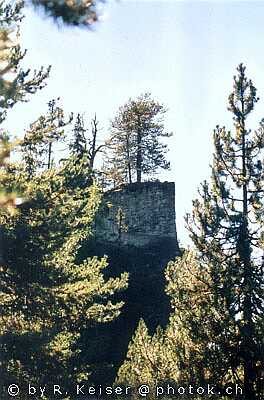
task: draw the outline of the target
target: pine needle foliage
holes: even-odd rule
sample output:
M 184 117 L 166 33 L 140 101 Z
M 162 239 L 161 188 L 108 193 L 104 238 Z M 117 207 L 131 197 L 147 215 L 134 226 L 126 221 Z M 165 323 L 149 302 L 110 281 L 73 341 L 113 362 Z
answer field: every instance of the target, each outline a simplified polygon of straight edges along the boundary
M 12 216 L 2 210 L 0 220 L 4 243 L 3 263 L 1 267 L 1 313 L 0 318 L 1 378 L 6 386 L 10 382 L 15 382 L 24 387 L 29 381 L 38 385 L 42 383 L 49 385 L 60 382 L 62 386 L 69 388 L 84 380 L 88 379 L 95 366 L 86 364 L 83 360 L 88 356 L 79 349 L 83 330 L 99 323 L 108 323 L 118 316 L 123 302 L 110 301 L 113 295 L 127 287 L 127 277 L 125 273 L 119 278 L 104 279 L 103 269 L 108 265 L 105 258 L 99 259 L 95 257 L 84 260 L 80 265 L 75 261 L 82 241 L 91 235 L 94 218 L 100 202 L 100 189 L 94 184 L 88 184 L 84 189 L 83 180 L 88 179 L 82 165 L 69 158 L 60 168 L 47 170 L 29 180 L 18 170 L 12 180 L 18 180 L 25 196 L 29 200 L 19 208 L 19 212 Z
M 106 174 L 113 180 L 114 184 L 124 183 L 141 182 L 143 176 L 152 177 L 156 174 L 159 169 L 170 169 L 170 163 L 165 159 L 165 155 L 168 150 L 166 145 L 160 141 L 160 137 L 169 137 L 173 135 L 165 131 L 163 120 L 166 110 L 163 105 L 151 98 L 151 93 L 144 93 L 136 99 L 130 99 L 124 106 L 120 107 L 116 116 L 111 124 L 111 135 L 109 141 L 109 152 L 106 157 L 106 164 L 111 165 Z
M 140 384 L 145 383 L 150 384 L 153 388 L 160 383 L 165 381 L 174 379 L 176 381 L 179 377 L 179 369 L 171 357 L 173 353 L 166 336 L 163 330 L 158 326 L 156 333 L 152 336 L 148 333 L 148 329 L 144 321 L 141 319 L 136 330 L 135 334 L 130 343 L 127 354 L 127 359 L 120 368 L 118 372 L 117 383 L 121 383 L 127 385 L 131 385 L 136 389 Z
M 24 162 L 24 168 L 30 179 L 30 177 L 40 170 L 49 169 L 54 165 L 53 150 L 54 146 L 59 143 L 64 141 L 65 137 L 65 127 L 71 123 L 73 118 L 72 114 L 66 117 L 63 109 L 58 105 L 59 99 L 53 99 L 48 102 L 48 110 L 45 114 L 40 116 L 36 121 L 31 124 L 24 137 L 21 143 L 22 158 Z
M 201 187 L 199 198 L 193 202 L 193 213 L 185 218 L 196 250 L 193 255 L 189 251 L 183 259 L 168 267 L 167 276 L 169 281 L 168 292 L 172 296 L 178 323 L 182 309 L 182 320 L 186 327 L 189 338 L 200 345 L 208 347 L 192 352 L 195 358 L 199 357 L 201 361 L 192 363 L 203 370 L 204 378 L 212 378 L 221 385 L 229 379 L 243 385 L 245 399 L 260 399 L 263 388 L 264 348 L 263 312 L 264 302 L 263 226 L 264 196 L 264 170 L 263 157 L 264 141 L 263 120 L 254 132 L 247 128 L 246 121 L 258 100 L 255 87 L 245 74 L 245 67 L 241 63 L 237 69 L 237 74 L 234 78 L 233 90 L 228 100 L 228 108 L 233 114 L 235 129 L 233 134 L 225 128 L 217 126 L 214 132 L 215 151 L 213 160 L 211 184 L 204 182 Z
M 52 160 L 52 145 L 63 138 L 63 129 L 67 122 L 62 109 L 52 100 L 49 104 L 49 112 L 34 123 L 17 149 L 23 151 L 23 164 L 7 162 L 12 146 L 6 134 L 1 134 L 0 168 L 1 172 L 0 245 L 0 342 L 1 398 L 6 399 L 10 397 L 6 392 L 8 384 L 15 383 L 22 388 L 28 387 L 29 382 L 36 385 L 47 384 L 48 387 L 59 382 L 66 388 L 74 387 L 78 382 L 87 381 L 96 365 L 87 365 L 87 356 L 82 337 L 83 330 L 87 330 L 94 325 L 107 323 L 119 316 L 123 303 L 112 297 L 127 286 L 127 274 L 123 274 L 118 278 L 105 278 L 103 270 L 108 266 L 106 258 L 87 258 L 82 263 L 77 262 L 78 251 L 83 242 L 91 235 L 95 215 L 100 203 L 101 193 L 86 168 L 87 163 L 72 156 L 56 167 Z M 49 69 L 31 72 L 20 69 L 20 64 L 25 55 L 17 43 L 19 36 L 19 24 L 22 18 L 23 2 L 4 2 L 0 3 L 0 38 L 1 42 L 0 57 L 1 66 L 0 93 L 0 116 L 3 121 L 7 110 L 19 101 L 27 101 L 28 95 L 45 86 L 45 80 L 49 73 Z M 23 201 L 18 205 L 18 192 L 23 194 Z M 28 398 L 26 391 L 18 396 L 23 400 Z M 52 398 L 52 393 L 45 393 L 44 399 Z M 63 398 L 71 398 L 70 393 Z
M 6 110 L 10 109 L 19 101 L 28 101 L 28 95 L 33 94 L 38 90 L 42 89 L 45 85 L 45 81 L 48 76 L 50 71 L 50 67 L 47 68 L 41 67 L 39 71 L 35 70 L 32 73 L 30 69 L 25 70 L 20 66 L 25 56 L 26 52 L 22 50 L 18 42 L 19 36 L 19 26 L 23 17 L 22 13 L 24 2 L 20 1 L 14 3 L 5 1 L 1 1 L 0 4 L 0 121 L 6 118 Z
M 70 143 L 69 148 L 71 154 L 76 156 L 78 160 L 79 159 L 82 159 L 87 152 L 88 151 L 87 146 L 87 142 L 86 133 L 87 129 L 85 128 L 84 123 L 83 117 L 79 114 L 77 114 L 74 125 L 72 139 Z

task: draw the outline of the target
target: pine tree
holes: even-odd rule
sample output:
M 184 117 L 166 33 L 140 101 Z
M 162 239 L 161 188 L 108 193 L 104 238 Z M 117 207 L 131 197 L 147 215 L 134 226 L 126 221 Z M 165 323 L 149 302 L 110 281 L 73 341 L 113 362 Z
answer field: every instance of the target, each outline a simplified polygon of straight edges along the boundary
M 242 386 L 241 371 L 234 355 L 234 350 L 237 345 L 237 331 L 235 323 L 231 321 L 225 302 L 212 293 L 213 281 L 210 275 L 211 264 L 202 263 L 194 251 L 186 250 L 182 258 L 168 264 L 166 271 L 166 277 L 168 282 L 167 291 L 170 297 L 173 311 L 166 332 L 171 348 L 175 348 L 173 358 L 173 363 L 179 366 L 181 382 L 185 384 L 204 385 L 209 382 L 217 386 L 217 392 L 223 388 L 225 384 L 234 382 L 234 375 Z
M 50 68 L 44 69 L 43 67 L 38 71 L 34 71 L 32 74 L 30 69 L 24 70 L 20 67 L 26 53 L 21 50 L 21 46 L 16 42 L 19 37 L 19 25 L 23 17 L 22 14 L 23 2 L 19 1 L 14 4 L 3 1 L 0 5 L 0 41 L 1 45 L 0 56 L 1 65 L 0 72 L 0 122 L 6 117 L 6 110 L 11 108 L 19 101 L 27 101 L 28 94 L 32 94 L 41 89 L 45 86 L 45 81 L 49 74 Z
M 151 386 L 149 398 L 156 398 L 155 394 L 155 388 L 159 383 L 163 383 L 167 381 L 177 381 L 179 377 L 179 369 L 173 358 L 173 350 L 164 331 L 159 326 L 156 331 L 156 332 L 153 336 L 149 335 L 147 326 L 141 318 L 134 336 L 129 345 L 126 359 L 120 368 L 117 375 L 116 383 L 126 385 L 131 385 L 135 391 L 138 386 L 143 383 Z M 139 398 L 136 392 L 134 392 L 134 397 Z
M 211 186 L 206 181 L 202 186 L 199 199 L 194 201 L 192 216 L 187 217 L 188 226 L 197 254 L 188 267 L 185 259 L 178 262 L 178 270 L 188 268 L 196 281 L 195 285 L 189 293 L 185 284 L 181 292 L 171 289 L 176 285 L 171 283 L 169 290 L 174 293 L 174 303 L 176 311 L 181 301 L 194 301 L 200 287 L 204 286 L 205 300 L 198 309 L 200 314 L 193 319 L 193 323 L 188 319 L 190 335 L 196 335 L 198 341 L 203 342 L 203 338 L 194 323 L 201 325 L 205 317 L 203 306 L 211 316 L 205 331 L 210 348 L 204 354 L 213 374 L 217 364 L 217 354 L 221 355 L 223 377 L 231 372 L 235 381 L 242 380 L 246 400 L 261 398 L 259 386 L 261 379 L 259 372 L 264 368 L 263 313 L 264 295 L 263 286 L 264 282 L 263 253 L 263 219 L 264 201 L 263 191 L 264 177 L 263 150 L 264 146 L 263 121 L 261 121 L 258 129 L 254 133 L 246 127 L 246 119 L 253 110 L 257 101 L 256 90 L 251 81 L 246 78 L 244 65 L 240 64 L 237 70 L 238 74 L 234 79 L 233 91 L 229 97 L 229 110 L 234 114 L 235 134 L 217 126 L 214 132 L 215 153 L 213 162 Z M 167 274 L 172 283 L 174 270 L 170 267 Z
M 25 55 L 17 41 L 19 37 L 19 26 L 23 17 L 22 10 L 24 5 L 23 1 L 11 2 L 1 1 L 0 6 L 0 124 L 6 117 L 7 110 L 11 108 L 19 101 L 27 101 L 28 95 L 34 93 L 45 86 L 45 81 L 49 74 L 50 67 L 44 70 L 43 66 L 39 71 L 35 71 L 32 75 L 30 69 L 24 70 L 20 67 Z M 22 201 L 17 195 L 15 188 L 9 188 L 7 192 L 3 178 L 2 173 L 8 166 L 8 161 L 10 152 L 15 143 L 11 143 L 7 133 L 1 132 L 0 139 L 0 168 L 1 177 L 0 194 L 1 198 L 0 203 L 1 208 L 13 213 L 16 205 Z M 2 263 L 3 258 L 2 253 L 2 232 L 0 226 L 0 258 Z
M 167 146 L 159 141 L 159 137 L 168 137 L 172 135 L 164 131 L 163 117 L 166 111 L 163 105 L 152 99 L 150 93 L 145 93 L 135 100 L 131 99 L 123 106 L 119 110 L 111 126 L 112 133 L 109 142 L 109 146 L 110 154 L 107 155 L 106 162 L 110 166 L 109 171 L 110 178 L 113 169 L 115 174 L 117 169 L 119 175 L 123 182 L 132 183 L 135 178 L 137 183 L 142 181 L 142 175 L 154 176 L 159 168 L 165 169 L 169 169 L 170 165 L 165 158 L 165 154 L 167 151 Z M 113 160 L 115 164 L 115 168 L 110 168 Z
M 37 170 L 45 168 L 50 169 L 54 163 L 52 156 L 54 145 L 64 140 L 64 129 L 66 125 L 70 124 L 73 118 L 72 114 L 67 118 L 65 117 L 63 109 L 57 105 L 57 100 L 54 99 L 48 102 L 48 111 L 45 115 L 41 115 L 35 122 L 31 124 L 22 141 L 21 145 L 22 155 L 25 165 L 25 170 L 30 178 Z
M 77 114 L 73 130 L 73 137 L 70 143 L 69 147 L 71 154 L 75 155 L 77 159 L 82 159 L 83 157 L 87 152 L 87 140 L 85 136 L 86 130 L 84 126 L 84 124 L 83 117 L 79 114 Z
M 82 243 L 91 233 L 95 214 L 100 202 L 100 192 L 97 186 L 92 184 L 92 178 L 84 168 L 83 161 L 77 164 L 73 157 L 67 160 L 57 168 L 52 168 L 52 145 L 63 137 L 63 127 L 65 123 L 63 112 L 52 100 L 49 104 L 49 113 L 33 124 L 21 146 L 24 151 L 26 169 L 20 164 L 6 162 L 12 147 L 5 135 L 1 135 L 1 145 L 0 162 L 1 169 L 0 252 L 0 339 L 1 355 L 0 359 L 1 379 L 1 399 L 9 398 L 6 391 L 8 383 L 15 382 L 25 388 L 29 381 L 37 385 L 45 383 L 50 384 L 60 382 L 65 388 L 88 379 L 95 366 L 86 364 L 85 344 L 81 345 L 83 329 L 88 329 L 95 324 L 101 324 L 109 322 L 119 315 L 123 302 L 113 300 L 112 296 L 126 287 L 127 278 L 125 273 L 119 278 L 104 279 L 103 269 L 108 265 L 105 258 L 99 259 L 95 257 L 78 262 L 78 251 Z M 43 69 L 30 75 L 30 70 L 24 71 L 19 66 L 25 55 L 14 41 L 14 33 L 18 33 L 23 2 L 16 2 L 14 6 L 5 2 L 1 2 L 0 9 L 1 46 L 0 53 L 1 58 L 0 101 L 1 120 L 5 119 L 6 111 L 18 101 L 27 101 L 28 95 L 43 87 L 49 71 Z M 14 188 L 22 193 L 24 202 L 18 205 L 17 193 Z M 28 398 L 26 393 L 21 393 L 20 398 Z M 51 398 L 51 393 L 46 394 L 46 398 Z
M 18 183 L 28 201 L 19 207 L 19 212 L 12 216 L 2 208 L 0 219 L 3 236 L 4 262 L 1 266 L 0 284 L 1 288 L 0 342 L 1 350 L 1 379 L 5 386 L 12 381 L 24 387 L 29 381 L 36 385 L 44 383 L 50 386 L 59 381 L 63 387 L 75 387 L 76 383 L 86 381 L 96 366 L 85 363 L 88 354 L 83 354 L 82 332 L 99 323 L 108 323 L 119 315 L 123 302 L 111 301 L 113 295 L 126 287 L 126 273 L 119 278 L 104 279 L 103 270 L 107 265 L 106 259 L 91 258 L 80 263 L 76 262 L 80 245 L 91 235 L 94 217 L 99 205 L 101 196 L 98 187 L 90 182 L 86 186 L 82 183 L 87 179 L 87 171 L 83 169 L 83 165 L 70 159 L 66 161 L 57 169 L 45 170 L 28 181 L 27 176 L 18 169 L 6 180 L 12 188 L 14 182 Z

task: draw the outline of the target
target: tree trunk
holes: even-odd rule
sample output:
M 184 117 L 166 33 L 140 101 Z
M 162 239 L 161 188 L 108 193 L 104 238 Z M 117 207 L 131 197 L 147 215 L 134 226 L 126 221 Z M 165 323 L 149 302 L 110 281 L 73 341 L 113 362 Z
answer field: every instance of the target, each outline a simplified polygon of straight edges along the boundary
M 3 266 L 4 264 L 3 248 L 3 229 L 1 225 L 0 228 L 0 266 Z
M 138 129 L 137 136 L 137 151 L 136 166 L 137 178 L 137 182 L 139 183 L 141 182 L 142 170 L 142 150 L 141 146 L 142 138 L 141 134 L 140 129 Z
M 92 119 L 92 142 L 90 152 L 89 166 L 92 171 L 94 167 L 94 162 L 96 154 L 96 145 L 98 129 L 98 123 L 96 115 L 96 113 L 94 119 Z
M 252 400 L 256 399 L 254 391 L 255 371 L 254 364 L 255 352 L 253 347 L 252 339 L 254 335 L 253 308 L 252 299 L 252 289 L 251 285 L 252 279 L 251 252 L 249 241 L 248 212 L 248 193 L 247 170 L 246 157 L 247 159 L 246 139 L 245 120 L 243 116 L 240 123 L 242 131 L 242 174 L 244 181 L 242 188 L 243 194 L 243 219 L 241 229 L 241 249 L 240 251 L 241 265 L 244 269 L 244 298 L 243 311 L 244 325 L 242 333 L 242 342 L 244 358 L 244 392 L 246 400 Z M 242 104 L 242 116 L 244 113 L 244 102 L 242 97 L 241 106 Z
M 128 183 L 131 184 L 132 182 L 132 178 L 131 165 L 130 154 L 130 150 L 129 135 L 126 135 L 126 144 L 127 160 L 128 176 Z
M 48 160 L 47 169 L 50 169 L 51 167 L 51 160 L 52 148 L 52 144 L 50 141 L 48 148 Z

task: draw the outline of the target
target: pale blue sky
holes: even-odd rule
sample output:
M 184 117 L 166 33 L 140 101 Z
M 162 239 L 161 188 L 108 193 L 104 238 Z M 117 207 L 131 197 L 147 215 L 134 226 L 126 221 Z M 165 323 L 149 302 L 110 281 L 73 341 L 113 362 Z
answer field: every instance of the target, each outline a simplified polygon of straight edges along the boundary
M 103 129 L 102 135 L 106 134 L 110 119 L 119 107 L 131 97 L 135 97 L 146 91 L 151 91 L 154 98 L 164 103 L 169 109 L 166 118 L 166 127 L 175 134 L 168 142 L 171 150 L 169 156 L 172 166 L 171 172 L 161 174 L 161 179 L 175 181 L 177 225 L 178 235 L 181 242 L 186 244 L 188 235 L 184 228 L 183 214 L 191 210 L 191 202 L 195 197 L 199 183 L 208 177 L 212 148 L 212 132 L 216 124 L 232 127 L 232 116 L 226 109 L 228 96 L 232 89 L 232 79 L 237 65 L 242 61 L 247 67 L 247 72 L 257 87 L 260 101 L 251 120 L 253 129 L 264 115 L 264 54 L 263 50 L 264 28 L 264 1 L 206 1 L 148 0 L 142 1 L 125 0 L 118 2 L 110 1 L 104 8 L 105 17 L 91 32 L 84 29 L 72 28 L 58 28 L 52 21 L 29 10 L 22 26 L 22 46 L 28 49 L 25 66 L 36 67 L 52 64 L 52 72 L 46 88 L 32 97 L 28 104 L 17 105 L 10 113 L 6 124 L 11 132 L 19 136 L 30 122 L 34 121 L 43 110 L 48 100 L 59 96 L 66 111 L 85 112 L 87 121 L 96 113 Z

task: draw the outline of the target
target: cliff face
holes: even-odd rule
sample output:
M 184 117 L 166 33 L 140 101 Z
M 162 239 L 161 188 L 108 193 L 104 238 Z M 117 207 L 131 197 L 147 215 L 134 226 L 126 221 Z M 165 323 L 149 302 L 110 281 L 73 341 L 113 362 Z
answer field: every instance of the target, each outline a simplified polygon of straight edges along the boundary
M 175 185 L 171 182 L 145 182 L 132 184 L 108 191 L 104 196 L 103 206 L 98 218 L 96 225 L 96 240 L 126 246 L 133 246 L 138 248 L 151 246 L 166 242 L 178 249 L 175 219 Z

